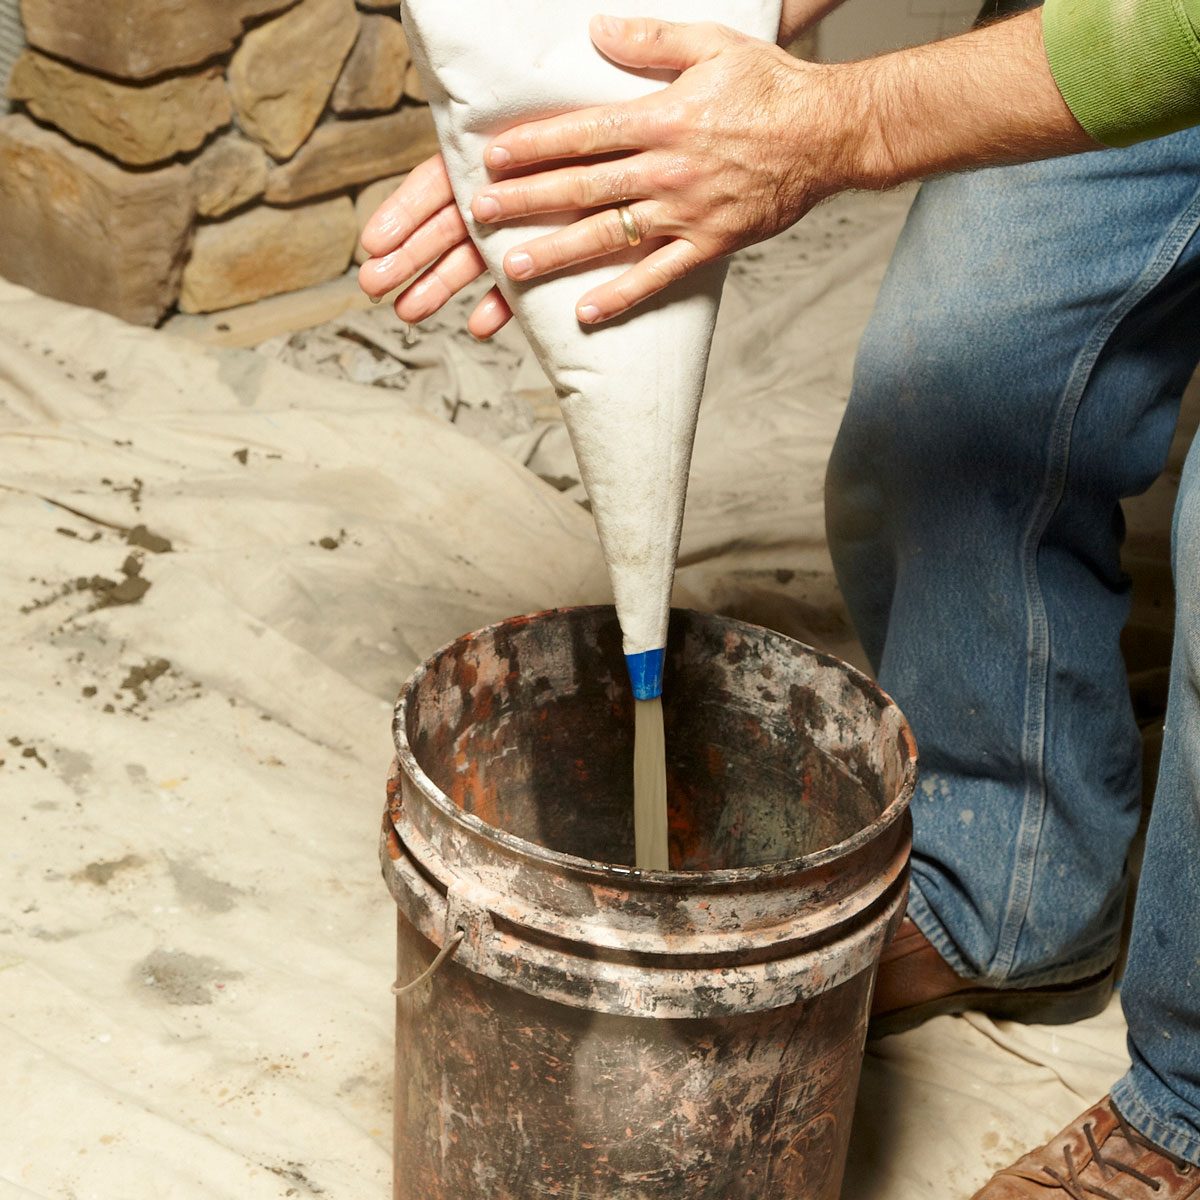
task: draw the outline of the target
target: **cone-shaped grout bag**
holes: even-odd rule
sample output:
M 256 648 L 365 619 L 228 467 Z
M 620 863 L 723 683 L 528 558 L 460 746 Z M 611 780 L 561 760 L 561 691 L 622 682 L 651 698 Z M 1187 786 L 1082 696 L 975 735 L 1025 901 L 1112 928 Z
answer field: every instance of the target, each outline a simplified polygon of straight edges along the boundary
M 522 285 L 507 279 L 502 267 L 503 256 L 518 244 L 577 219 L 580 214 L 560 214 L 492 227 L 477 224 L 470 215 L 471 198 L 491 180 L 482 157 L 490 138 L 523 122 L 595 105 L 632 99 L 665 86 L 663 81 L 616 66 L 597 51 L 588 34 L 594 14 L 653 17 L 674 21 L 717 21 L 772 42 L 777 35 L 781 0 L 436 0 L 404 0 L 403 18 L 415 61 L 428 93 L 450 178 L 466 224 L 558 394 L 591 505 L 610 575 L 635 694 L 646 699 L 661 692 L 661 665 L 695 429 L 726 264 L 707 266 L 621 319 L 593 329 L 579 325 L 574 306 L 585 291 L 609 279 L 654 248 L 651 242 L 618 258 Z

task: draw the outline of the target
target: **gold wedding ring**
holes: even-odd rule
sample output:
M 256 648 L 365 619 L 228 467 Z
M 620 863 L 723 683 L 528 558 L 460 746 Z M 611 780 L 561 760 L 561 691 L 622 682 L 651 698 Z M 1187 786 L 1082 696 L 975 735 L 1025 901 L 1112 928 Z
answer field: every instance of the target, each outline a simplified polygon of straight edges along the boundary
M 641 244 L 642 238 L 639 228 L 629 208 L 621 206 L 615 210 L 619 218 L 627 241 L 630 247 L 636 247 Z

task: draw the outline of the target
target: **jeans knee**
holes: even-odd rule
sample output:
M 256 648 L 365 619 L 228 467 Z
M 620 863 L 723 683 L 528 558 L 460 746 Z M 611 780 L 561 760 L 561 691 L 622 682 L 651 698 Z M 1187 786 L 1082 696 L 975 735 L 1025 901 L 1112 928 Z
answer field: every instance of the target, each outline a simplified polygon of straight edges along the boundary
M 971 419 L 963 414 L 968 404 L 986 413 L 988 401 L 980 396 L 996 365 L 983 357 L 968 363 L 970 339 L 955 323 L 927 316 L 898 296 L 884 296 L 865 332 L 856 357 L 853 386 L 826 473 L 826 525 L 831 541 L 869 537 L 876 531 L 891 507 L 900 500 L 914 501 L 931 472 L 953 473 L 955 453 L 948 445 Z
M 856 357 L 853 385 L 843 423 L 843 452 L 853 450 L 874 459 L 901 460 L 911 470 L 946 460 L 960 441 L 962 449 L 996 448 L 998 438 L 1011 436 L 1014 411 L 1026 403 L 1044 405 L 1044 391 L 1032 395 L 1025 371 L 1015 365 L 1029 360 L 1029 348 L 1014 322 L 1007 330 L 998 325 L 982 327 L 970 304 L 943 297 L 940 302 L 922 304 L 905 289 L 894 288 L 883 298 L 864 335 Z

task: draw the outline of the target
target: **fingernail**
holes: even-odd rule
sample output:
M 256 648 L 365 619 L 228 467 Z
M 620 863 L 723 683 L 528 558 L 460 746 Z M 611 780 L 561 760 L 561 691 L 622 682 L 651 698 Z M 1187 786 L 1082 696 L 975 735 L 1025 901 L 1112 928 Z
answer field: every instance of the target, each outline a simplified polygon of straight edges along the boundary
M 383 297 L 378 295 L 371 295 L 369 298 L 372 305 L 378 305 L 381 301 Z
M 474 208 L 476 217 L 483 221 L 492 221 L 500 215 L 500 203 L 493 197 L 484 195 L 476 199 Z
M 524 278 L 533 271 L 533 260 L 529 254 L 521 251 L 515 251 L 508 256 L 507 270 L 510 276 L 516 278 Z
M 600 318 L 601 314 L 598 307 L 591 304 L 580 306 L 577 311 L 577 315 L 580 321 L 584 323 L 594 323 Z
M 597 25 L 601 33 L 607 36 L 616 37 L 621 31 L 621 27 L 622 23 L 620 19 L 612 16 L 599 16 L 597 19 Z
M 494 146 L 489 148 L 485 155 L 485 159 L 486 165 L 495 168 L 503 168 L 509 166 L 512 161 L 512 156 L 508 150 L 498 146 Z

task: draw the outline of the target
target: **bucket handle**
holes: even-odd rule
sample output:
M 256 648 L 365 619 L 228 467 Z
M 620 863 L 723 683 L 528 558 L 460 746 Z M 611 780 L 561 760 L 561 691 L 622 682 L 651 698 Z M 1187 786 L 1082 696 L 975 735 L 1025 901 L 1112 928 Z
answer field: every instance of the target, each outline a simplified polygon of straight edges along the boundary
M 405 985 L 393 984 L 391 990 L 394 995 L 398 997 L 408 994 L 433 977 L 446 961 L 457 949 L 466 936 L 465 931 L 459 928 L 441 949 L 428 968 L 413 981 Z

